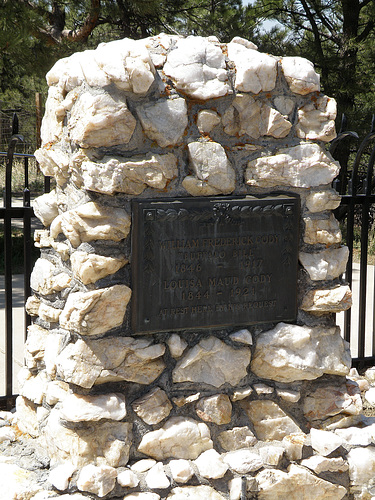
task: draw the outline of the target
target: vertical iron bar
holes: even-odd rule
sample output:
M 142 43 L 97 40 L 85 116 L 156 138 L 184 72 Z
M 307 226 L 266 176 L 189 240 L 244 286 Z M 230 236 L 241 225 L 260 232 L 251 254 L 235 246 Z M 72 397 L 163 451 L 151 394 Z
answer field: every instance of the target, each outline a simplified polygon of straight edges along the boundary
M 367 269 L 368 247 L 369 214 L 369 202 L 367 197 L 365 194 L 365 199 L 362 205 L 361 244 L 360 269 L 360 282 L 359 305 L 358 343 L 358 358 L 365 358 L 365 350 L 366 304 L 367 278 Z
M 13 134 L 9 143 L 6 162 L 5 197 L 4 195 L 5 205 L 5 218 L 4 222 L 5 234 L 4 263 L 5 299 L 5 316 L 6 344 L 5 348 L 6 352 L 6 365 L 5 369 L 6 383 L 6 392 L 7 408 L 11 409 L 13 390 L 13 341 L 12 294 L 12 246 L 11 215 L 12 193 L 11 180 L 12 168 L 14 153 L 17 142 L 23 142 L 23 136 L 17 135 L 18 129 L 18 117 L 13 115 L 12 130 Z
M 5 207 L 4 232 L 4 272 L 5 294 L 5 331 L 6 335 L 5 350 L 5 377 L 6 385 L 5 390 L 7 401 L 7 409 L 9 409 L 9 403 L 10 399 L 13 394 L 13 371 L 12 367 L 13 359 L 13 341 L 12 334 L 13 330 L 12 317 L 12 264 L 11 260 L 12 250 L 11 217 L 10 209 L 11 207 L 11 160 L 7 156 L 6 171 L 5 196 Z
M 349 256 L 347 264 L 346 273 L 346 280 L 352 289 L 352 279 L 353 257 L 353 243 L 354 221 L 354 208 L 355 206 L 353 196 L 349 200 L 346 226 L 347 224 L 347 246 L 349 250 Z M 350 343 L 351 333 L 351 308 L 344 312 L 344 339 Z
M 32 247 L 31 228 L 30 198 L 28 167 L 29 169 L 28 157 L 25 157 L 25 177 L 23 199 L 24 210 L 23 223 L 24 247 L 24 303 L 27 299 L 31 294 L 30 284 L 31 264 L 31 251 Z M 24 339 L 27 340 L 27 328 L 31 323 L 31 319 L 25 309 L 25 324 Z

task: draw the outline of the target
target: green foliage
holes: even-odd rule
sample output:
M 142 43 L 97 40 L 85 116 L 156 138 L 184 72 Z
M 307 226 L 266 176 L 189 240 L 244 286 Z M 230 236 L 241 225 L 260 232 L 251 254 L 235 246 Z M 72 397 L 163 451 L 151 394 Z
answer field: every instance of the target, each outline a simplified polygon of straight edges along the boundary
M 374 111 L 374 83 L 375 57 L 374 53 L 375 21 L 375 0 L 257 0 L 255 7 L 259 18 L 277 20 L 281 25 L 276 27 L 272 33 L 264 38 L 259 46 L 263 51 L 265 46 L 273 53 L 281 46 L 283 55 L 303 56 L 312 61 L 321 75 L 322 90 L 330 96 L 335 97 L 338 103 L 338 115 L 344 112 L 349 115 L 351 126 L 360 131 L 364 121 L 368 123 L 369 115 Z

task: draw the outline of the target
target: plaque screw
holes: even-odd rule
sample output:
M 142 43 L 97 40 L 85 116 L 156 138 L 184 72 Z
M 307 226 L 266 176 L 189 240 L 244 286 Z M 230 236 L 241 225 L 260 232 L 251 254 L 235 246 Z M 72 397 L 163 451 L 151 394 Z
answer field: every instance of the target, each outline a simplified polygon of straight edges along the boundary
M 154 216 L 153 212 L 147 212 L 146 215 L 146 220 L 153 220 Z
M 288 205 L 285 209 L 285 213 L 288 215 L 294 214 L 293 213 L 293 207 L 289 206 Z

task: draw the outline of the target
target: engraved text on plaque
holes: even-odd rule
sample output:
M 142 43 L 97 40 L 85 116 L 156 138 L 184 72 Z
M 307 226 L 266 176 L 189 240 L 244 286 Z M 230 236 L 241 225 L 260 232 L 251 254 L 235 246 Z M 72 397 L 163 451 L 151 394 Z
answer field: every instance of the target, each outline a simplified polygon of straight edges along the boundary
M 242 197 L 180 198 L 157 200 L 133 200 L 132 259 L 132 328 L 135 333 L 146 333 L 207 328 L 215 328 L 292 320 L 296 318 L 299 198 L 281 195 L 258 198 L 251 196 Z

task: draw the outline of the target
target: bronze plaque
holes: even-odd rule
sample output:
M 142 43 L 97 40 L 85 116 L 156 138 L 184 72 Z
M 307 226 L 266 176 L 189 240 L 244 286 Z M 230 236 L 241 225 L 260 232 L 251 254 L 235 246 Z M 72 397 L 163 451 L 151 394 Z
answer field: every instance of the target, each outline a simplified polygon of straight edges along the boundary
M 300 203 L 297 197 L 281 195 L 258 198 L 252 196 L 236 197 L 183 198 L 144 200 L 133 200 L 132 253 L 132 328 L 134 333 L 146 333 L 223 327 L 295 320 L 297 312 L 297 271 Z

